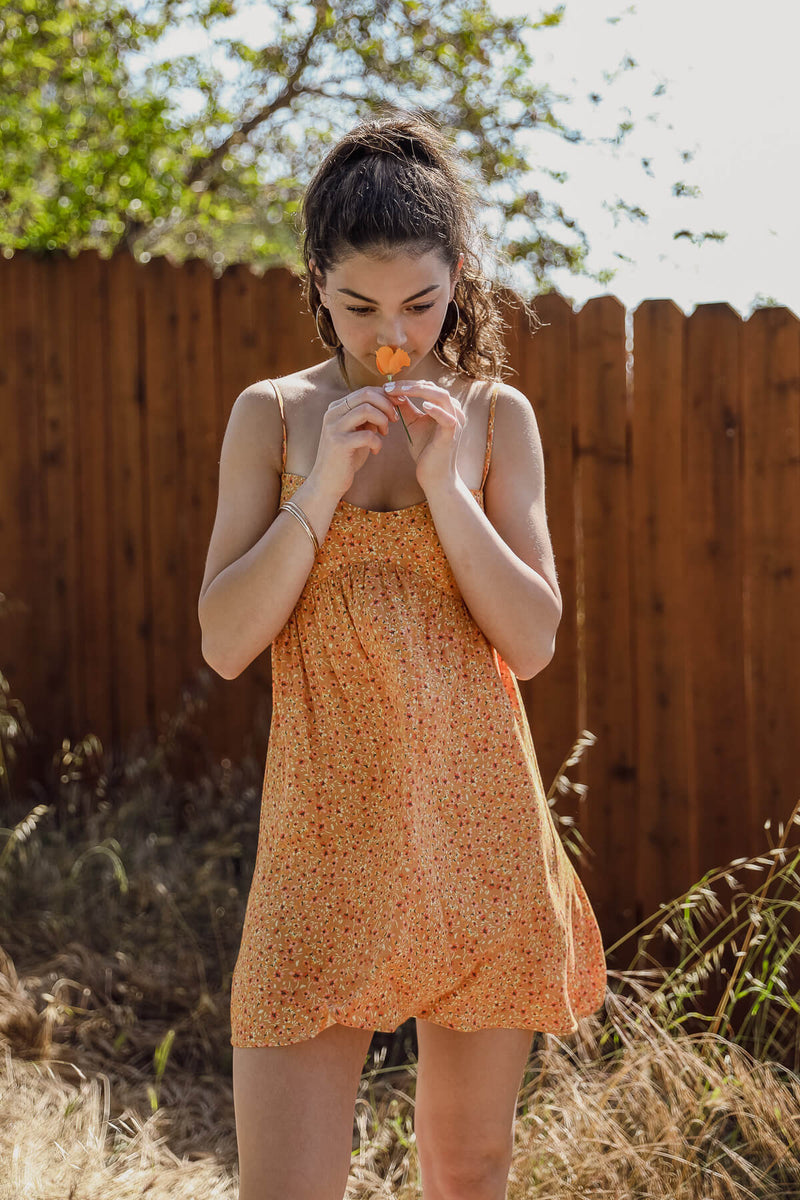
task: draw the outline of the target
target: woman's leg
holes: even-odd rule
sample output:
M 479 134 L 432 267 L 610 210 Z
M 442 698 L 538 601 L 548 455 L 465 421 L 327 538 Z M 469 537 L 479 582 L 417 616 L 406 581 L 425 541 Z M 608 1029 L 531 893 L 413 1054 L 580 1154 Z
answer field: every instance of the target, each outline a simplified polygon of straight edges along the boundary
M 514 1125 L 518 1095 L 531 1049 L 533 1031 L 515 1029 L 486 1029 L 467 1033 L 455 1031 L 417 1017 L 418 1062 L 414 1124 L 424 1200 L 505 1200 L 513 1149 Z
M 354 1112 L 360 1079 L 372 1037 L 372 1031 L 332 1025 L 313 1038 L 285 1046 L 233 1049 L 233 1081 L 240 1182 L 239 1200 L 343 1200 L 351 1159 Z

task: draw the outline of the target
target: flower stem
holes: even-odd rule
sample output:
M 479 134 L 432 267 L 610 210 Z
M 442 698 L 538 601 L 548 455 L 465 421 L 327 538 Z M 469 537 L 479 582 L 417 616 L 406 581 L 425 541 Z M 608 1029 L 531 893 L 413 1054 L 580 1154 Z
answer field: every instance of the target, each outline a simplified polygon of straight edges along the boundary
M 399 407 L 395 405 L 395 410 L 400 418 L 409 441 L 413 445 L 411 437 Z M 387 382 L 391 382 L 392 378 L 392 375 L 387 375 Z

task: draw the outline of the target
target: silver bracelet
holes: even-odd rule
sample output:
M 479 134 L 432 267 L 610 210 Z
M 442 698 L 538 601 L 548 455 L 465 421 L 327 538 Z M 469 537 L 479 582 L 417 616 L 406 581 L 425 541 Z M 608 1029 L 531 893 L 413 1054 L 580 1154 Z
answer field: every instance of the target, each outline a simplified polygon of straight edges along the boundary
M 306 515 L 297 503 L 293 500 L 289 500 L 280 505 L 279 511 L 287 511 L 299 521 L 306 531 L 313 545 L 315 557 L 319 554 L 319 543 L 316 535 Z

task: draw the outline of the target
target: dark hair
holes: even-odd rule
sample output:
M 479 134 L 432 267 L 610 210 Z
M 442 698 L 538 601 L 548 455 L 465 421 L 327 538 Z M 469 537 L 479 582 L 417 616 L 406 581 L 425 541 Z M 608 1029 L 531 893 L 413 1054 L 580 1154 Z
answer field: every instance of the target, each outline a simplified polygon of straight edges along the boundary
M 458 310 L 457 336 L 455 315 L 451 305 L 433 351 L 445 366 L 477 378 L 499 379 L 507 357 L 502 331 L 505 326 L 500 310 L 501 290 L 483 274 L 479 252 L 486 246 L 486 236 L 477 221 L 477 190 L 462 171 L 459 157 L 433 119 L 418 111 L 361 121 L 329 151 L 307 187 L 302 204 L 303 254 L 306 270 L 304 294 L 327 345 L 335 351 L 344 375 L 344 350 L 337 338 L 327 309 L 323 308 L 310 266 L 311 258 L 322 280 L 328 272 L 356 251 L 389 257 L 401 248 L 417 255 L 436 250 L 454 274 L 461 251 L 465 259 L 453 294 Z M 505 288 L 503 299 L 516 294 Z M 521 301 L 528 315 L 536 315 Z

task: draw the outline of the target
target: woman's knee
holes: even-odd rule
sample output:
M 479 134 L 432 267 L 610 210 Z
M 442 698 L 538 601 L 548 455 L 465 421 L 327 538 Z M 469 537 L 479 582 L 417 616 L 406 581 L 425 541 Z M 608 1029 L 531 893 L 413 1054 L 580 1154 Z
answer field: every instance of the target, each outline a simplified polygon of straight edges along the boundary
M 420 1163 L 424 1200 L 505 1200 L 513 1147 L 510 1142 L 507 1146 L 486 1148 L 466 1147 L 462 1144 L 460 1151 L 451 1152 L 440 1147 L 434 1153 L 427 1156 L 425 1164 Z
M 474 1111 L 464 1112 L 460 1126 L 452 1122 L 452 1113 L 446 1115 L 417 1107 L 414 1121 L 418 1158 L 425 1200 L 504 1200 L 514 1147 L 514 1124 L 500 1124 L 495 1114 L 484 1113 L 485 1120 L 481 1122 Z
M 239 1158 L 240 1200 L 340 1200 L 344 1194 L 351 1155 L 355 1099 L 373 1032 L 336 1025 L 328 1027 L 314 1038 L 285 1046 L 233 1050 L 234 1101 Z
M 513 1154 L 516 1102 L 533 1035 L 523 1030 L 491 1029 L 467 1033 L 455 1031 L 417 1020 L 419 1052 L 414 1119 L 418 1156 L 426 1200 L 504 1200 L 507 1180 Z

